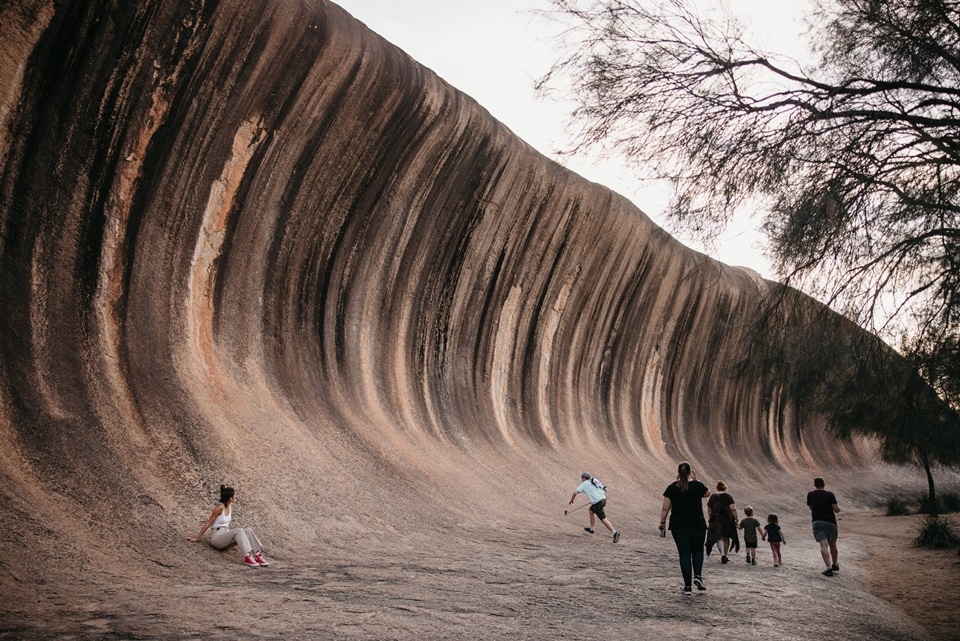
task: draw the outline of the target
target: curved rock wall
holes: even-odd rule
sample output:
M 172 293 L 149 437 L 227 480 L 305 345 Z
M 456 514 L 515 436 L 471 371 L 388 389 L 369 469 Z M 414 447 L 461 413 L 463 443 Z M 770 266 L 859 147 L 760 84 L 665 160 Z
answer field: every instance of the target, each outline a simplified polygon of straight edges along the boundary
M 329 2 L 257 0 L 51 3 L 25 0 L 3 8 L 3 73 L 0 283 L 0 487 L 5 521 L 67 523 L 67 501 L 85 527 L 129 522 L 138 527 L 194 529 L 220 481 L 232 482 L 271 507 L 276 537 L 302 526 L 284 512 L 305 496 L 335 513 L 409 496 L 458 504 L 490 474 L 512 468 L 538 497 L 573 469 L 603 461 L 611 475 L 658 469 L 656 485 L 685 457 L 716 474 L 747 474 L 762 469 L 799 473 L 816 464 L 837 467 L 863 461 L 866 451 L 828 439 L 815 416 L 800 419 L 794 403 L 768 381 L 735 379 L 730 368 L 745 354 L 744 331 L 776 285 L 688 250 L 627 201 L 542 157 L 475 103 Z M 332 473 L 355 479 L 350 497 L 318 491 Z M 479 497 L 473 507 L 496 512 L 497 502 Z M 419 487 L 425 473 L 435 490 Z M 204 506 L 183 514 L 185 502 Z

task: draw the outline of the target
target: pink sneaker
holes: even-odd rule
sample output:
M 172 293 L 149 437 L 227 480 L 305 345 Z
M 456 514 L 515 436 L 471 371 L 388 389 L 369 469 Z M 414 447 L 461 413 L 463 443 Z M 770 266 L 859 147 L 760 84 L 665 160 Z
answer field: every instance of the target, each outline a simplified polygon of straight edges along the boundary
M 261 564 L 251 555 L 249 554 L 244 557 L 244 563 L 248 566 L 253 567 L 257 567 Z
M 270 564 L 264 557 L 262 552 L 258 552 L 254 558 L 255 561 L 261 566 L 269 566 Z

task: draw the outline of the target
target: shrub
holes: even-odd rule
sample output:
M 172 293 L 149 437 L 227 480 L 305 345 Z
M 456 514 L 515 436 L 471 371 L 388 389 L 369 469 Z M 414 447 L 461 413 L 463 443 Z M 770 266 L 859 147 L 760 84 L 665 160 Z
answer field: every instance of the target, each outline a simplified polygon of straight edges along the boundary
M 956 546 L 960 541 L 960 537 L 953 522 L 948 517 L 928 517 L 921 520 L 917 530 L 917 535 L 914 540 L 914 545 L 918 547 L 941 548 Z
M 923 514 L 931 514 L 932 510 L 931 509 L 933 505 L 928 494 L 924 493 L 917 496 L 918 509 L 918 513 Z M 940 503 L 943 501 L 937 500 L 937 513 L 941 512 Z
M 942 512 L 960 512 L 960 495 L 956 492 L 942 492 L 939 496 L 939 501 Z
M 906 515 L 910 513 L 907 501 L 899 497 L 892 497 L 887 500 L 886 511 L 887 516 L 897 516 Z
M 938 514 L 953 512 L 960 512 L 960 496 L 955 492 L 940 492 L 937 496 L 936 505 Z M 919 494 L 917 501 L 919 506 L 918 512 L 922 514 L 931 514 L 931 503 L 928 493 Z

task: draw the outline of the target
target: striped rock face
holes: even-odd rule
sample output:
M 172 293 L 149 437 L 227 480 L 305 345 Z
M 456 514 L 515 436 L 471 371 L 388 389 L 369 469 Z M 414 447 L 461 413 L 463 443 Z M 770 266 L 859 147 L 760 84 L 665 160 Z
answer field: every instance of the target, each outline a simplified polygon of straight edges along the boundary
M 744 338 L 763 298 L 780 287 L 683 247 L 628 201 L 541 156 L 475 103 L 331 3 L 254 0 L 57 3 L 23 0 L 0 7 L 0 159 L 0 516 L 26 550 L 49 550 L 50 543 L 92 550 L 134 537 L 163 559 L 165 540 L 196 531 L 225 482 L 253 503 L 279 546 L 337 516 L 371 532 L 431 517 L 471 520 L 502 512 L 504 499 L 489 484 L 509 473 L 520 506 L 535 506 L 590 469 L 608 483 L 657 496 L 683 457 L 714 478 L 767 470 L 806 482 L 811 468 L 838 469 L 868 460 L 867 444 L 837 444 L 770 381 L 733 377 L 732 366 L 751 352 Z M 23 563 L 53 563 L 39 551 Z M 796 305 L 816 305 L 791 293 Z M 346 477 L 349 490 L 330 487 Z

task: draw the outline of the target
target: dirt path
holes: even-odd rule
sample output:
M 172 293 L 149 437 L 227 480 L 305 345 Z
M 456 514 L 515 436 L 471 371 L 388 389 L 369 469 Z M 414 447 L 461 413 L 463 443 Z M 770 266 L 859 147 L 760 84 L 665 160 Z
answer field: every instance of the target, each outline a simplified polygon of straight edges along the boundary
M 870 514 L 853 514 L 847 519 L 848 527 L 856 531 L 866 546 L 869 554 L 863 563 L 866 589 L 882 598 L 924 627 L 935 640 L 952 641 L 960 637 L 960 599 L 955 588 L 960 572 L 960 559 L 955 548 L 940 550 L 917 549 L 908 543 L 915 537 L 919 516 L 886 517 L 878 513 Z
M 74 638 L 78 639 L 181 638 L 228 639 L 578 639 L 603 634 L 604 638 L 713 639 L 759 638 L 785 640 L 845 638 L 903 640 L 956 638 L 958 598 L 948 589 L 957 570 L 955 553 L 929 553 L 905 547 L 911 521 L 847 513 L 842 520 L 841 575 L 832 579 L 820 576 L 816 548 L 803 523 L 786 522 L 785 566 L 773 569 L 766 549 L 761 548 L 761 565 L 748 567 L 737 554 L 724 566 L 714 554 L 704 569 L 708 591 L 684 598 L 671 539 L 626 534 L 617 546 L 605 534 L 586 535 L 578 523 L 566 520 L 534 536 L 518 528 L 449 531 L 440 536 L 364 537 L 332 547 L 304 549 L 295 556 L 278 553 L 271 568 L 250 569 L 240 565 L 237 555 L 198 550 L 199 562 L 147 572 L 118 567 L 90 573 L 86 583 L 70 587 L 48 582 L 10 595 L 0 627 L 0 639 Z M 924 611 L 926 631 L 903 613 L 919 617 Z M 898 603 L 899 610 L 874 594 Z

